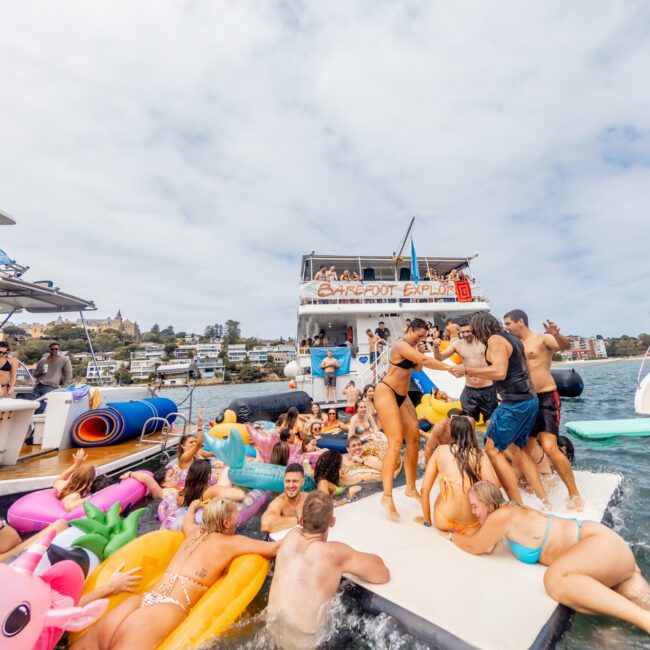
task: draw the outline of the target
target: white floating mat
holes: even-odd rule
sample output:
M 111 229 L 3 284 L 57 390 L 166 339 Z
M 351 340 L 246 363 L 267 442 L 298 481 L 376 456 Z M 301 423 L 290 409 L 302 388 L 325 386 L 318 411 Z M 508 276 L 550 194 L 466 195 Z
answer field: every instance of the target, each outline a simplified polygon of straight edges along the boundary
M 345 542 L 357 550 L 379 554 L 390 569 L 391 579 L 386 585 L 372 585 L 353 578 L 349 578 L 373 594 L 371 605 L 400 619 L 409 630 L 438 647 L 513 650 L 546 646 L 567 614 L 546 594 L 543 583 L 544 566 L 524 564 L 514 558 L 504 541 L 490 555 L 474 556 L 459 549 L 435 527 L 426 528 L 412 520 L 421 514 L 420 502 L 404 496 L 404 488 L 397 488 L 393 494 L 402 521 L 391 521 L 380 506 L 381 492 L 335 510 L 336 522 L 329 535 L 329 540 Z M 586 501 L 586 508 L 579 518 L 601 521 L 621 478 L 617 475 L 576 472 L 578 488 Z M 566 508 L 567 489 L 560 483 L 549 495 L 555 513 L 564 516 L 576 516 Z M 533 497 L 524 496 L 528 505 L 538 508 L 539 502 Z M 431 497 L 432 504 L 437 493 L 437 484 Z M 286 533 L 276 533 L 273 538 L 281 538 Z
M 620 436 L 639 437 L 650 436 L 650 418 L 638 418 L 634 419 L 603 420 L 583 421 L 575 421 L 565 423 L 565 427 L 572 433 L 582 438 L 591 439 L 605 439 Z

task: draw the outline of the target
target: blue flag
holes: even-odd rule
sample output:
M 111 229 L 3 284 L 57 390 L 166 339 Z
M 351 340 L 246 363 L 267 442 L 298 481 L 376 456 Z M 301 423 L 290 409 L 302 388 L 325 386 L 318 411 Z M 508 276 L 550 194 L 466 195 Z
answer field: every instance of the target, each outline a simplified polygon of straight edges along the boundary
M 413 239 L 411 239 L 411 273 L 412 279 L 415 283 L 419 283 L 420 279 L 417 258 L 415 249 Z

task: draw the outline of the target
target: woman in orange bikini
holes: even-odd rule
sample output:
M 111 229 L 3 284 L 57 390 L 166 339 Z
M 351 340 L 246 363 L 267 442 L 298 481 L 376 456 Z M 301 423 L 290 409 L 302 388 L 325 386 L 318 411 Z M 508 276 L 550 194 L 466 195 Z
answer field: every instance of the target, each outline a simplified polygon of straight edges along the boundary
M 381 502 L 390 517 L 395 519 L 399 517 L 392 498 L 393 474 L 398 465 L 403 443 L 407 442 L 404 461 L 406 476 L 405 495 L 415 498 L 420 498 L 415 485 L 418 455 L 419 439 L 418 421 L 415 409 L 408 395 L 412 370 L 420 371 L 423 366 L 434 369 L 448 371 L 452 367 L 422 353 L 424 346 L 423 341 L 427 334 L 426 324 L 422 319 L 416 318 L 411 322 L 411 330 L 403 337 L 394 342 L 390 351 L 388 372 L 375 388 L 374 403 L 388 441 L 388 448 L 384 457 L 382 467 L 383 496 Z
M 421 500 L 423 516 L 416 518 L 416 522 L 428 527 L 432 526 L 430 499 L 430 494 L 436 479 L 439 479 L 440 491 L 433 506 L 433 519 L 439 530 L 463 533 L 478 526 L 479 522 L 472 512 L 468 494 L 472 485 L 481 480 L 487 480 L 499 486 L 498 480 L 487 454 L 481 451 L 477 443 L 471 418 L 464 416 L 452 416 L 450 428 L 451 436 L 451 444 L 438 446 L 428 462 L 423 482 Z
M 73 646 L 73 650 L 123 650 L 156 648 L 185 618 L 192 607 L 224 572 L 235 557 L 250 553 L 259 554 L 270 559 L 276 556 L 280 543 L 269 543 L 234 534 L 236 527 L 238 512 L 234 502 L 221 498 L 212 500 L 203 510 L 203 526 L 194 523 L 196 509 L 202 504 L 197 500 L 192 503 L 183 519 L 182 530 L 186 538 L 158 582 L 146 593 L 130 597 L 103 617 Z

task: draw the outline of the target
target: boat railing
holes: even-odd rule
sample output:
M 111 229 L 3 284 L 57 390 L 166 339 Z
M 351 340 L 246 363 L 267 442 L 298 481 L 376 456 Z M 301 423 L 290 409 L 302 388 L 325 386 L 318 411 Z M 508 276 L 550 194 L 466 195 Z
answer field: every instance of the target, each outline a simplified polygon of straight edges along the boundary
M 186 432 L 188 419 L 183 413 L 175 412 L 170 414 L 165 418 L 157 416 L 147 419 L 143 425 L 139 442 L 142 444 L 148 444 L 161 445 L 161 460 L 163 464 L 170 460 L 170 455 L 167 450 L 169 438 L 171 437 L 180 439 Z M 173 415 L 176 419 L 180 418 L 183 422 L 183 426 L 182 433 L 172 433 L 172 425 L 169 420 Z M 154 433 L 159 433 L 163 436 L 163 440 L 151 440 L 147 438 Z M 150 430 L 150 425 L 155 423 L 162 423 L 160 430 L 155 426 Z
M 384 345 L 381 352 L 378 353 L 376 359 L 366 367 L 359 373 L 359 385 L 362 387 L 369 384 L 376 384 L 383 377 L 387 370 L 390 351 L 388 345 Z

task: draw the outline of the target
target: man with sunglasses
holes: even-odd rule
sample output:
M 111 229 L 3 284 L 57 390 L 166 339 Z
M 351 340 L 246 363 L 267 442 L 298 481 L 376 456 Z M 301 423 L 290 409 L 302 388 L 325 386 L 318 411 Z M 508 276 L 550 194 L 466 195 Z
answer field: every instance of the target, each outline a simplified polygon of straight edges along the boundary
M 72 375 L 72 366 L 69 358 L 60 355 L 60 345 L 57 343 L 51 343 L 49 347 L 49 354 L 42 357 L 37 364 L 33 375 L 36 379 L 36 383 L 31 394 L 24 396 L 28 399 L 35 400 L 60 387 L 66 387 L 71 383 Z M 45 409 L 45 403 L 43 400 L 35 413 L 42 413 Z

